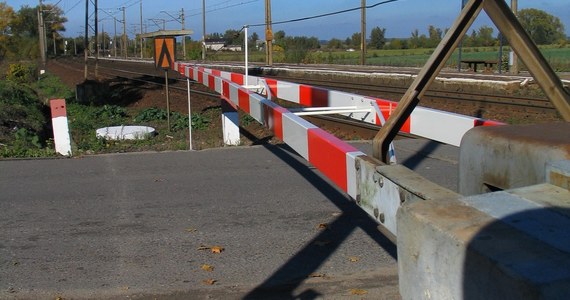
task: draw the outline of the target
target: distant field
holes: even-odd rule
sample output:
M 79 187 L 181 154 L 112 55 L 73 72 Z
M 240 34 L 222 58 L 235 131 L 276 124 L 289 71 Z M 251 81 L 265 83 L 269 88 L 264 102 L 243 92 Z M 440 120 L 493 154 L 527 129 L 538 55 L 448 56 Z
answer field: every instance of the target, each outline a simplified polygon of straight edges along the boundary
M 404 67 L 421 67 L 426 63 L 434 49 L 405 49 L 401 50 L 367 50 L 367 64 L 371 65 Z M 360 52 L 356 51 L 352 52 L 348 52 L 344 50 L 336 50 L 332 51 L 324 50 L 309 51 L 302 62 L 303 63 L 344 64 L 359 64 L 360 60 Z M 541 51 L 547 60 L 556 71 L 563 72 L 570 72 L 570 46 L 565 47 L 548 46 L 541 47 Z M 499 60 L 499 47 L 479 47 L 477 48 L 463 48 L 462 59 Z M 244 61 L 243 53 L 227 52 L 218 52 L 209 56 L 211 60 L 230 61 Z M 253 62 L 261 62 L 265 61 L 265 55 L 261 52 L 255 51 L 250 53 L 249 60 Z M 447 63 L 448 67 L 457 67 L 458 51 L 455 52 Z M 285 62 L 285 55 L 281 52 L 274 52 L 274 62 Z M 503 58 L 508 60 L 509 47 L 503 47 Z

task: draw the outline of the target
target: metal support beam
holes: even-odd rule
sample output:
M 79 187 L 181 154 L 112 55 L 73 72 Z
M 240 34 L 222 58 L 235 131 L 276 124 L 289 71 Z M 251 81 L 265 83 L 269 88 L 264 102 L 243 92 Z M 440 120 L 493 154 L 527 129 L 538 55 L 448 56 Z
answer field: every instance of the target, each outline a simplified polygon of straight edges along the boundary
M 508 40 L 510 45 L 517 54 L 521 60 L 527 67 L 529 71 L 543 90 L 546 95 L 556 108 L 565 121 L 570 121 L 570 95 L 565 89 L 561 81 L 532 40 L 518 21 L 515 15 L 503 0 L 487 0 L 483 2 L 485 10 L 491 19 Z
M 373 153 L 374 157 L 385 162 L 389 161 L 388 153 L 390 144 L 421 99 L 428 88 L 458 45 L 462 38 L 482 9 L 484 0 L 470 0 L 466 5 L 459 17 L 447 33 L 413 83 L 400 101 L 396 109 L 376 136 L 373 141 Z

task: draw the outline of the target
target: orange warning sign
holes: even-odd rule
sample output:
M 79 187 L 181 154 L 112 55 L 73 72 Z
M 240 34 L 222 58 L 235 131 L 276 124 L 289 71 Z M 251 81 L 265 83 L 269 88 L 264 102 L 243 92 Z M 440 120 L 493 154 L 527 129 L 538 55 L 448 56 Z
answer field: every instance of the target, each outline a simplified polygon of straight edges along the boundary
M 154 58 L 156 67 L 167 68 L 171 68 L 175 60 L 175 49 L 176 41 L 174 37 L 156 37 L 154 40 L 154 45 L 155 49 L 154 54 Z

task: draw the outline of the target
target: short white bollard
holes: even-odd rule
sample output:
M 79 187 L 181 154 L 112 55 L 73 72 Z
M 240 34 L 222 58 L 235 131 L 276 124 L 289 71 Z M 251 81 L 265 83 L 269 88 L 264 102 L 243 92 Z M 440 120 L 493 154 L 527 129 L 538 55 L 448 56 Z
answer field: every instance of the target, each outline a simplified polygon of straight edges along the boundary
M 54 138 L 56 152 L 67 157 L 72 155 L 70 135 L 69 132 L 68 121 L 66 111 L 66 106 L 65 99 L 55 99 L 50 101 L 51 112 L 52 118 L 52 123 Z
M 237 110 L 234 106 L 224 99 L 221 100 L 222 113 L 222 117 L 223 137 L 225 145 L 235 146 L 240 144 L 239 119 Z

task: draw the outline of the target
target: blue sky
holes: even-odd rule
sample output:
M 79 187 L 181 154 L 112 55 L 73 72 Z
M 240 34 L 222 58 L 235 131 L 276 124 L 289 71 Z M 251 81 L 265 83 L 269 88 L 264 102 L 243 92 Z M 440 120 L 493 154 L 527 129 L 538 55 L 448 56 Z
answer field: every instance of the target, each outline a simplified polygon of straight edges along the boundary
M 368 35 L 372 27 L 378 26 L 387 29 L 386 37 L 408 37 L 415 28 L 426 34 L 428 25 L 434 25 L 443 29 L 450 27 L 460 11 L 461 0 L 400 0 L 396 2 L 381 5 L 367 11 L 367 25 Z M 218 32 L 222 33 L 229 29 L 239 29 L 246 24 L 264 23 L 264 0 L 206 0 L 206 33 Z M 181 24 L 173 20 L 165 11 L 176 18 L 183 7 L 186 15 L 186 28 L 194 30 L 193 39 L 200 40 L 202 33 L 202 0 L 143 0 L 143 23 L 147 24 L 148 31 L 155 31 L 159 29 L 150 19 L 165 19 L 167 29 L 180 29 Z M 343 40 L 360 30 L 360 10 L 343 14 L 306 21 L 273 26 L 274 31 L 283 30 L 289 35 L 315 36 L 321 39 L 339 38 Z M 274 22 L 317 15 L 360 6 L 361 0 L 272 0 L 272 18 Z M 139 28 L 140 19 L 139 0 L 99 0 L 98 4 L 100 8 L 122 20 L 122 13 L 119 8 L 125 5 L 127 29 L 130 35 Z M 56 4 L 64 10 L 68 19 L 64 36 L 77 36 L 83 32 L 85 0 L 42 0 L 48 4 Z M 570 35 L 570 0 L 519 0 L 519 9 L 531 7 L 541 9 L 560 18 L 565 25 L 567 34 Z M 21 5 L 38 6 L 38 0 L 7 0 L 7 4 L 17 10 Z M 106 31 L 114 31 L 114 23 L 107 13 L 100 12 L 99 17 Z M 488 18 L 483 13 L 473 27 L 477 28 L 482 25 L 491 24 Z M 263 27 L 250 28 L 250 34 L 255 31 L 262 37 L 264 31 Z M 383 0 L 367 0 L 367 5 L 373 5 Z M 117 31 L 122 33 L 122 24 L 118 23 Z M 155 20 L 161 25 L 162 20 Z

